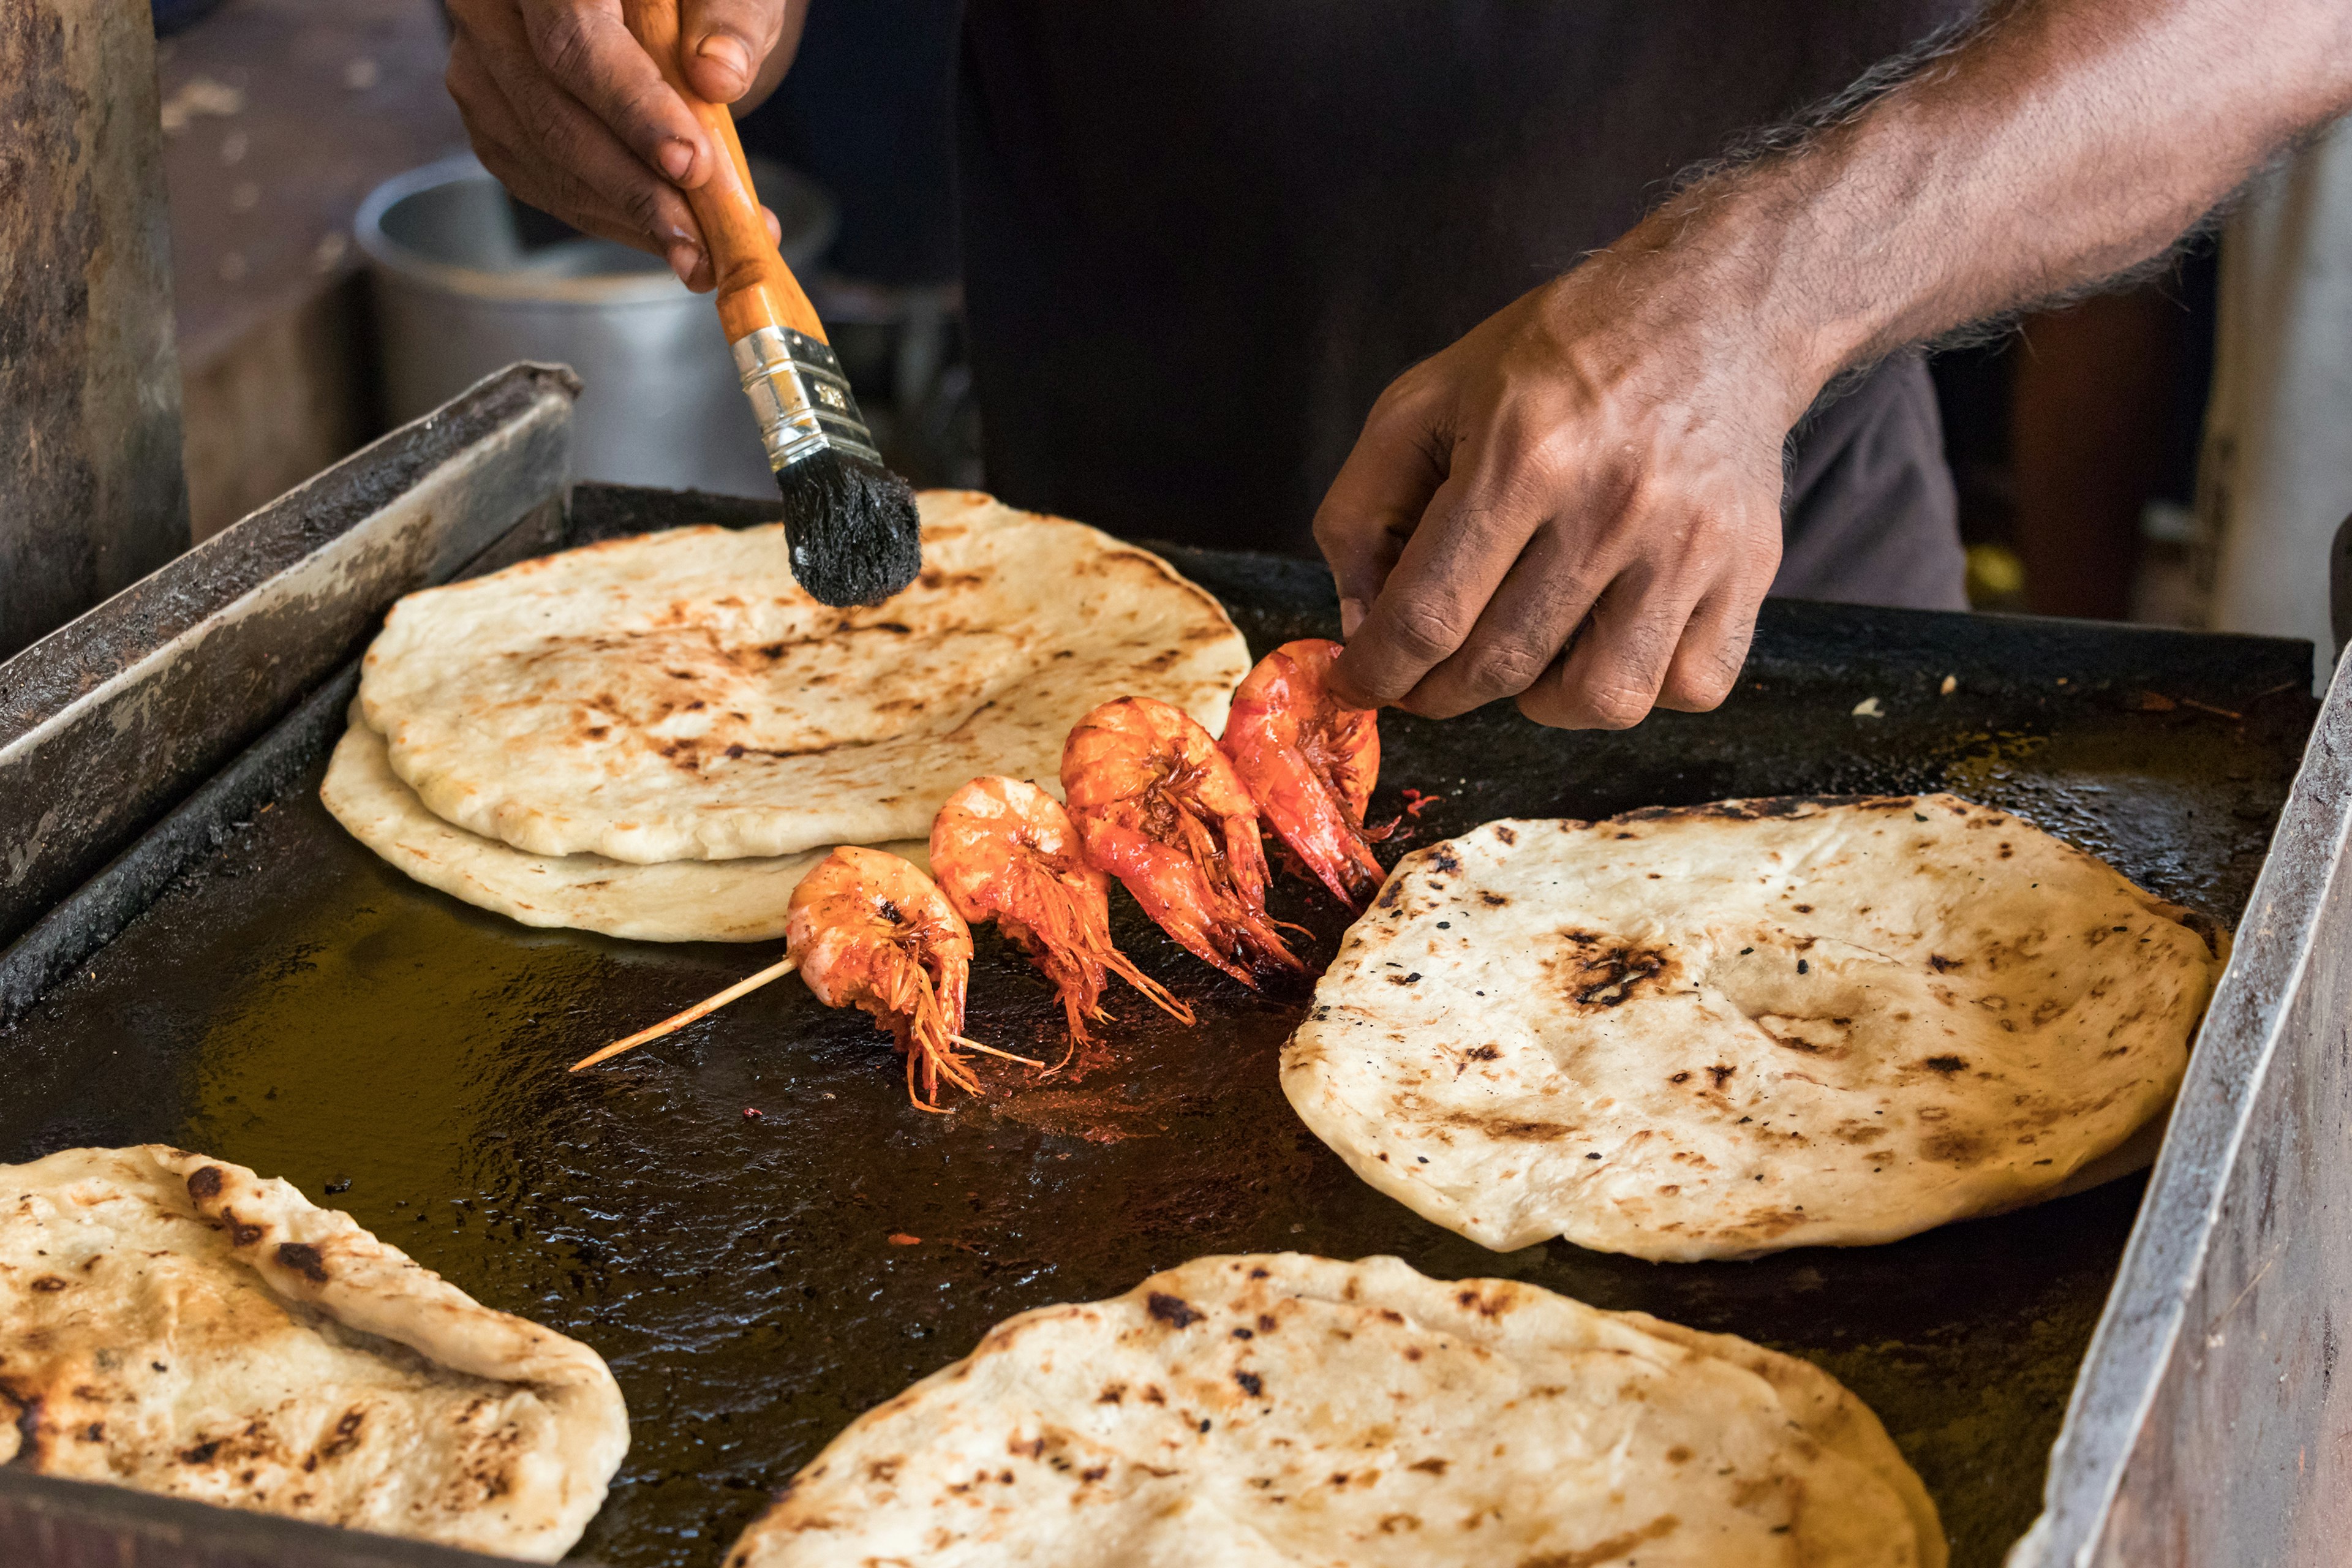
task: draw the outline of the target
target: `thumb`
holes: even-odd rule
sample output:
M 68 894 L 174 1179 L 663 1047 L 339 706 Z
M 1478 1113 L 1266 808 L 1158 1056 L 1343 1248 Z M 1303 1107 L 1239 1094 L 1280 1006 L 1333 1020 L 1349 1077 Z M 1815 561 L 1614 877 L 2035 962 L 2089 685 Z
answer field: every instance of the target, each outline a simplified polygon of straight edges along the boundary
M 1385 400 L 1376 408 L 1317 511 L 1312 531 L 1332 574 L 1340 605 L 1342 638 L 1352 637 L 1366 617 L 1447 473 L 1435 432 L 1425 423 Z M 1335 674 L 1344 697 L 1347 684 L 1344 660 Z
M 680 68 L 691 88 L 714 103 L 734 103 L 749 93 L 761 76 L 761 68 L 776 47 L 784 28 L 785 0 L 685 0 L 680 12 Z

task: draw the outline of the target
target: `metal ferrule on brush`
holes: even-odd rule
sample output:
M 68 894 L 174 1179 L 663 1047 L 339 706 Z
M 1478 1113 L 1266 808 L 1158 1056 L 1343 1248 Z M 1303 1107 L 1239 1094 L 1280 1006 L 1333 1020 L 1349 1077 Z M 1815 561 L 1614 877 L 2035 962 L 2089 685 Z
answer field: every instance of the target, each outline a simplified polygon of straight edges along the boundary
M 761 327 L 734 342 L 731 347 L 742 384 L 756 414 L 772 468 L 780 474 L 795 463 L 828 448 L 879 465 L 881 459 L 834 351 L 825 343 L 789 328 Z

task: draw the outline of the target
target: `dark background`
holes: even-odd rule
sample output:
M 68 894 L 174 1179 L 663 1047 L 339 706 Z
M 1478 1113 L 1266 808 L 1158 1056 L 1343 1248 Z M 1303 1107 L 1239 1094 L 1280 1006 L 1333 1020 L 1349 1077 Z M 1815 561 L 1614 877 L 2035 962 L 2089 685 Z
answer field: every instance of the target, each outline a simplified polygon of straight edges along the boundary
M 445 50 L 438 0 L 155 0 L 159 24 L 169 24 L 161 62 L 192 510 L 200 539 L 379 433 L 356 254 L 344 238 L 360 199 L 377 181 L 463 146 L 463 132 L 440 80 Z M 1989 342 L 1940 353 L 1934 362 L 1978 606 L 2194 626 L 2200 614 L 2195 553 L 2186 537 L 2213 339 L 2214 256 L 2208 239 L 2146 282 L 2062 311 L 2032 315 Z M 814 288 L 895 464 L 920 484 L 979 484 L 979 430 L 957 337 L 949 91 L 955 63 L 957 0 L 817 0 L 797 65 L 774 100 L 745 121 L 744 140 L 814 174 L 840 204 L 842 228 Z

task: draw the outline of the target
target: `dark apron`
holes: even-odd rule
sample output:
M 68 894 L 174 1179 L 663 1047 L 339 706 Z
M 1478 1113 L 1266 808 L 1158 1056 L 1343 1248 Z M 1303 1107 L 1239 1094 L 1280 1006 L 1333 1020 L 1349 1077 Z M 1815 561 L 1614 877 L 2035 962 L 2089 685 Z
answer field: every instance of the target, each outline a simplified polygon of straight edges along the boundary
M 1011 503 L 1070 515 L 1130 536 L 1313 554 L 1309 521 L 1378 394 L 1396 374 L 1633 226 L 1688 163 L 1720 153 L 1733 135 L 1825 97 L 1965 8 L 1958 0 L 968 0 L 959 94 L 959 188 L 971 345 L 992 488 Z M 1954 492 L 1925 368 L 1908 357 L 1891 363 L 1808 423 L 1792 464 L 1780 593 L 1877 603 L 1956 607 L 1963 602 Z

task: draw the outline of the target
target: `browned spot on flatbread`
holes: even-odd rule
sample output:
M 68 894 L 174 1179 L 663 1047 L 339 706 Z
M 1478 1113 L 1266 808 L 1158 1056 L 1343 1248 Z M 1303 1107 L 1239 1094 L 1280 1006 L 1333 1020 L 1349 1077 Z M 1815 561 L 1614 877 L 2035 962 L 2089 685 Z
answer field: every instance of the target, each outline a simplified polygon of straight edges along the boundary
M 1178 1297 L 1167 1293 L 1155 1291 L 1148 1295 L 1147 1309 L 1150 1316 L 1176 1329 L 1182 1330 L 1202 1320 L 1204 1314 Z
M 1559 1122 L 1497 1119 L 1458 1111 L 1442 1114 L 1435 1119 L 1439 1125 L 1456 1127 L 1507 1140 L 1539 1142 L 1559 1141 L 1575 1134 L 1580 1129 Z
M 1679 1528 L 1679 1519 L 1667 1513 L 1633 1531 L 1626 1531 L 1581 1549 L 1535 1553 L 1520 1558 L 1516 1568 L 1597 1568 L 1601 1565 L 1625 1557 L 1644 1543 L 1664 1538 Z
M 1769 1206 L 1750 1210 L 1734 1226 L 1727 1228 L 1727 1233 L 1763 1240 L 1774 1239 L 1806 1222 L 1806 1216 L 1799 1210 Z
M 1921 1155 L 1931 1162 L 1964 1166 L 1980 1163 L 1988 1156 L 1981 1136 L 1970 1131 L 1953 1129 L 1935 1131 L 1923 1138 L 1919 1146 Z
M 310 1244 L 297 1242 L 286 1242 L 279 1245 L 276 1250 L 277 1261 L 283 1267 L 315 1283 L 326 1283 L 329 1275 L 319 1249 Z
M 364 1407 L 354 1406 L 340 1415 L 331 1432 L 314 1450 L 319 1459 L 331 1462 L 357 1447 L 366 1414 Z
M 1545 969 L 1579 1008 L 1590 1012 L 1617 1007 L 1633 996 L 1643 983 L 1655 982 L 1669 967 L 1670 961 L 1664 952 L 1590 931 L 1569 930 L 1557 934 L 1566 949 L 1543 959 Z
M 218 1166 L 205 1165 L 190 1173 L 186 1179 L 186 1187 L 191 1198 L 200 1203 L 208 1201 L 217 1196 L 225 1180 L 224 1173 Z

